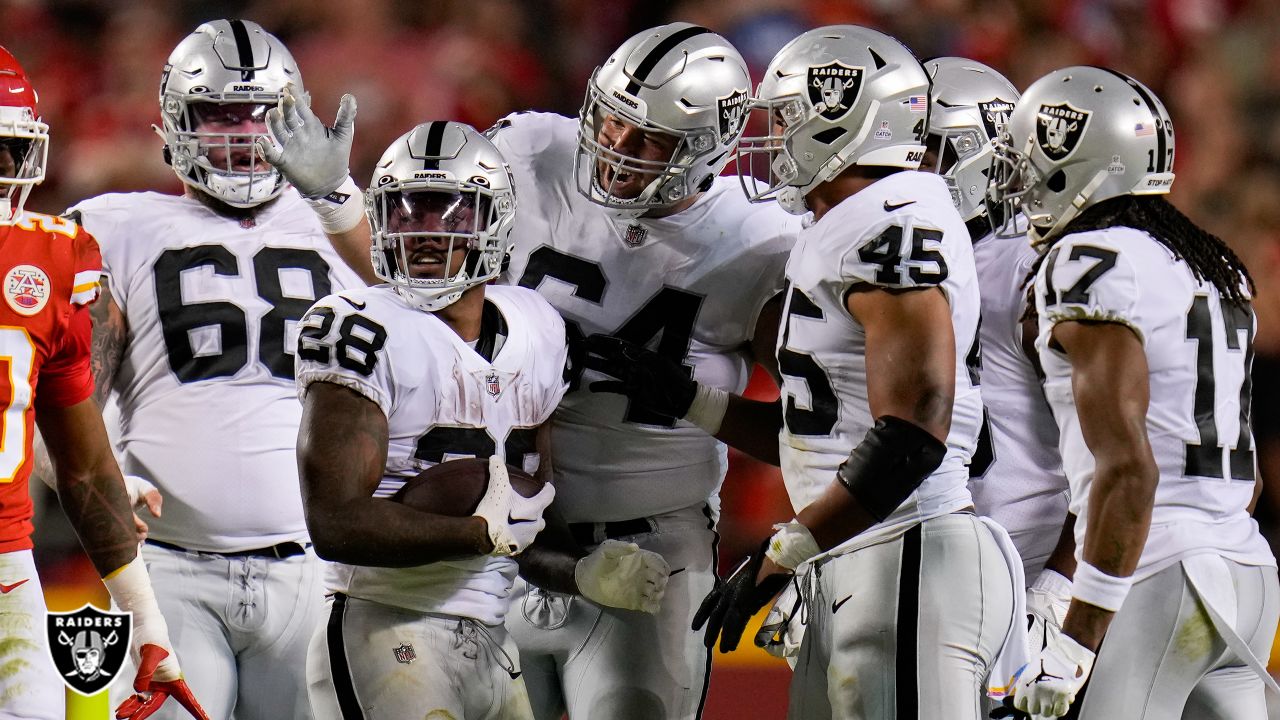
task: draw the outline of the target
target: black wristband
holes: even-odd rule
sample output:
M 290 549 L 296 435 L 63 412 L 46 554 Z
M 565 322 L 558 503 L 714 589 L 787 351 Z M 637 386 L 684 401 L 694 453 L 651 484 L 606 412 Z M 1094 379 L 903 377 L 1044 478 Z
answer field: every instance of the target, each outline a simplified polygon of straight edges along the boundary
M 908 421 L 888 415 L 879 417 L 876 423 L 837 471 L 837 478 L 868 512 L 881 522 L 918 488 L 928 476 L 940 466 L 948 448 L 926 430 Z

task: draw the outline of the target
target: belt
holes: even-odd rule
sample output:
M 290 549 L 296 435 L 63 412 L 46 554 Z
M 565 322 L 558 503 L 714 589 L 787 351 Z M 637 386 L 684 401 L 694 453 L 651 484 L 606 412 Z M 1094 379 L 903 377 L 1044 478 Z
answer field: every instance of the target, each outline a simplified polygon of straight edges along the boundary
M 623 537 L 649 533 L 655 530 L 654 524 L 647 518 L 637 518 L 627 520 L 598 523 L 589 522 L 569 523 L 570 533 L 579 544 L 586 546 L 596 545 L 606 539 L 615 539 Z
M 296 542 L 284 542 L 271 546 L 231 552 L 221 552 L 192 550 L 175 544 L 148 538 L 145 543 L 169 550 L 200 555 L 227 557 L 267 557 L 279 559 L 284 559 L 301 555 L 306 552 L 305 546 Z

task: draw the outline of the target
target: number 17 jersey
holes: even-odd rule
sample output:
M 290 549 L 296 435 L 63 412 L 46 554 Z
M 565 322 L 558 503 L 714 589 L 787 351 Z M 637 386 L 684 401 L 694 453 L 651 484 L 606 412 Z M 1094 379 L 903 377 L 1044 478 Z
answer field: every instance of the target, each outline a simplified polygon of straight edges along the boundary
M 772 203 L 753 205 L 746 200 L 736 178 L 717 178 L 691 207 L 668 217 L 625 220 L 578 193 L 573 172 L 578 133 L 578 121 L 552 114 L 522 113 L 501 120 L 493 132 L 494 140 L 511 166 L 519 205 L 509 276 L 512 282 L 538 291 L 560 312 L 571 332 L 613 334 L 650 347 L 684 365 L 698 381 L 733 392 L 744 390 L 751 364 L 748 348 L 761 307 L 781 290 L 784 264 L 801 222 Z M 551 420 L 558 507 L 569 522 L 627 520 L 704 504 L 715 493 L 728 465 L 724 446 L 696 426 L 631 407 L 622 395 L 589 392 L 589 384 L 606 376 L 587 370 Z

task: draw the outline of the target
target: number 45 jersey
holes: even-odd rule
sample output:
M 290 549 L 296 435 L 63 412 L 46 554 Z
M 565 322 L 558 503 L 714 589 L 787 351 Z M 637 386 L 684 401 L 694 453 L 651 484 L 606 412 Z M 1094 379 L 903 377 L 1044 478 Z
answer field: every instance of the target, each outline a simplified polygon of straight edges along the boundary
M 955 341 L 955 394 L 946 454 L 940 467 L 872 533 L 890 534 L 929 518 L 971 506 L 966 468 L 978 438 L 982 414 L 976 364 L 980 299 L 970 237 L 940 176 L 904 170 L 872 184 L 829 211 L 821 220 L 803 231 L 787 265 L 788 297 L 777 352 L 783 380 L 784 425 L 779 449 L 783 475 L 793 507 L 798 512 L 818 498 L 835 478 L 838 467 L 876 422 L 869 408 L 865 329 L 847 310 L 846 297 L 856 288 L 899 290 L 938 287 L 948 300 Z
M 301 409 L 294 387 L 294 353 L 298 321 L 317 298 L 363 284 L 332 249 L 311 210 L 291 188 L 247 224 L 218 215 L 193 198 L 155 193 L 109 194 L 83 201 L 68 211 L 99 239 L 108 289 L 128 321 L 127 347 L 114 384 L 121 413 L 121 463 L 125 472 L 151 479 L 166 497 L 162 518 L 148 518 L 152 537 L 192 549 L 229 552 L 307 538 L 297 480 L 295 448 Z
M 736 178 L 719 177 L 691 207 L 668 217 L 627 220 L 585 198 L 577 189 L 573 171 L 579 122 L 555 114 L 522 113 L 501 120 L 491 134 L 513 172 L 519 206 L 509 276 L 511 282 L 539 291 L 563 316 L 571 332 L 613 334 L 650 347 L 685 366 L 698 381 L 733 392 L 744 390 L 752 361 L 747 348 L 763 305 L 780 291 L 786 258 L 801 222 L 772 203 L 755 205 L 748 203 Z M 606 378 L 588 370 L 552 420 L 558 507 L 569 522 L 626 520 L 700 505 L 715 493 L 728 465 L 724 446 L 692 424 L 631 408 L 623 395 L 590 392 L 589 384 Z
M 1224 302 L 1213 284 L 1196 279 L 1188 265 L 1144 231 L 1123 227 L 1067 235 L 1053 245 L 1038 272 L 1034 291 L 1039 323 L 1037 348 L 1046 377 L 1045 392 L 1061 431 L 1059 443 L 1064 469 L 1071 487 L 1071 511 L 1077 516 L 1075 531 L 1078 556 L 1088 524 L 1087 507 L 1096 464 L 1084 441 L 1072 392 L 1071 367 L 1065 354 L 1048 344 L 1053 327 L 1060 322 L 1089 320 L 1120 323 L 1132 329 L 1143 345 L 1149 370 L 1150 401 L 1147 416 L 1147 433 L 1159 473 L 1150 532 L 1133 579 L 1140 580 L 1189 555 L 1211 551 L 1247 565 L 1275 565 L 1275 560 L 1247 509 L 1254 491 L 1256 464 L 1250 418 L 1252 342 L 1257 324 L 1251 309 Z

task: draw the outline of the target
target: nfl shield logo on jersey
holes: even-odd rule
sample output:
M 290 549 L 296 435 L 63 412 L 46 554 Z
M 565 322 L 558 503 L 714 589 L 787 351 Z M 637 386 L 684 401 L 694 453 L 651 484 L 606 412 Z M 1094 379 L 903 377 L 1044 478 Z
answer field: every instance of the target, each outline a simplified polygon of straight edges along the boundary
M 410 664 L 417 659 L 416 652 L 411 644 L 404 643 L 394 649 L 394 653 L 396 661 L 402 664 Z
M 631 224 L 626 229 L 624 235 L 624 241 L 628 247 L 635 248 L 641 246 L 644 242 L 647 236 L 647 229 L 639 224 Z
M 1090 112 L 1076 109 L 1064 103 L 1057 105 L 1042 104 L 1039 109 L 1036 127 L 1038 144 L 1047 157 L 1056 161 L 1064 159 L 1074 151 L 1089 119 Z
M 489 395 L 495 398 L 499 396 L 501 392 L 500 378 L 496 372 L 491 371 L 485 376 L 486 389 Z
M 103 611 L 87 604 L 74 612 L 49 612 L 47 618 L 48 644 L 52 661 L 67 687 L 82 695 L 93 695 L 114 682 L 127 656 L 131 641 L 132 613 Z

